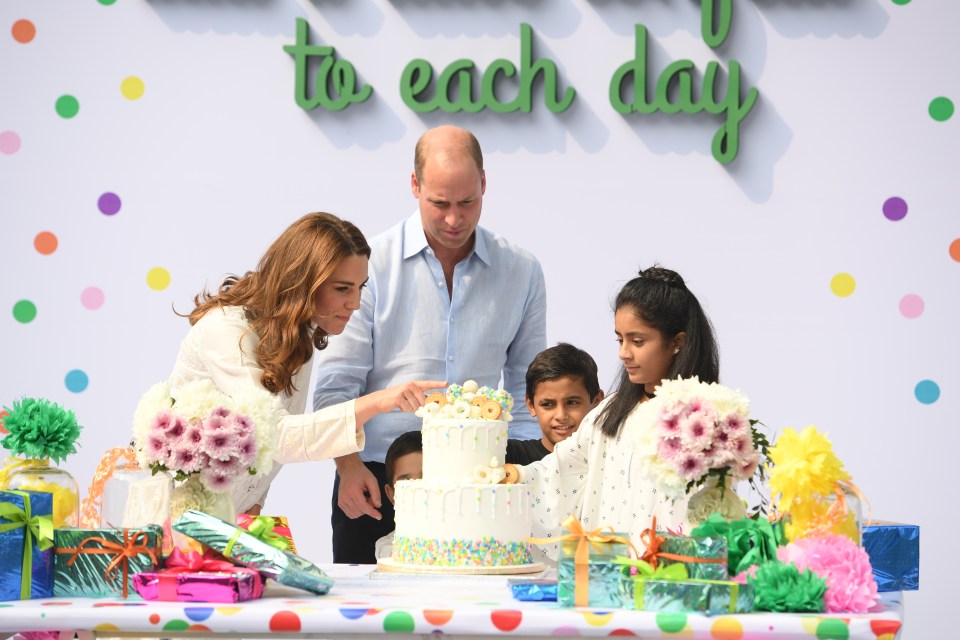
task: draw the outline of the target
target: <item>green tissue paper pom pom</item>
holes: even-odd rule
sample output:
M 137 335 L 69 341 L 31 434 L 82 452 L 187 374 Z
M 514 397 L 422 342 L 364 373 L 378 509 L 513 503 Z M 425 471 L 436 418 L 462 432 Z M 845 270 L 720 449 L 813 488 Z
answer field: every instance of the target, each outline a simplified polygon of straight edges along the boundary
M 824 611 L 824 597 L 827 582 L 808 569 L 801 573 L 794 563 L 786 564 L 779 561 L 771 561 L 760 566 L 753 576 L 747 576 L 748 583 L 754 586 L 756 595 L 754 605 L 754 611 L 791 612 L 811 612 L 815 613 Z
M 82 428 L 77 422 L 74 413 L 49 400 L 26 397 L 14 402 L 12 409 L 3 407 L 8 413 L 3 422 L 8 433 L 0 443 L 14 455 L 31 459 L 51 459 L 58 463 L 76 451 L 75 443 Z

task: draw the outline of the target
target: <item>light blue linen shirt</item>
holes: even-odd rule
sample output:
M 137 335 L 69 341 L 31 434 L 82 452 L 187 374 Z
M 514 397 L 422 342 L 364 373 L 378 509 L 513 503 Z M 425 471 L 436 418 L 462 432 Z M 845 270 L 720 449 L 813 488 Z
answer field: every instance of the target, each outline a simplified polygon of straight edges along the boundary
M 368 286 L 363 290 L 360 309 L 353 314 L 342 335 L 330 337 L 328 348 L 316 354 L 318 371 L 313 407 L 320 409 L 405 382 L 423 379 L 461 383 L 470 379 L 495 388 L 500 384 L 514 396 L 513 420 L 509 428 L 509 438 L 538 438 L 542 435 L 537 424 L 524 407 L 526 370 L 535 355 L 545 348 L 546 296 L 542 267 L 533 255 L 478 225 L 472 252 L 454 267 L 452 300 L 448 293 L 442 267 L 427 242 L 419 212 L 372 240 Z M 388 446 L 403 432 L 420 429 L 422 420 L 411 413 L 396 412 L 377 415 L 365 424 L 366 446 L 360 455 L 363 460 L 383 462 Z

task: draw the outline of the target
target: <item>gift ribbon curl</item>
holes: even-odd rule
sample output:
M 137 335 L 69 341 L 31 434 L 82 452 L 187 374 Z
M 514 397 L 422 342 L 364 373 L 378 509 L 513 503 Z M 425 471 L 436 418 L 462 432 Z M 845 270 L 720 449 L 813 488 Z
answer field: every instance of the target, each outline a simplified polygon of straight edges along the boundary
M 72 557 L 67 561 L 66 566 L 72 566 L 80 555 L 110 555 L 114 557 L 104 571 L 104 577 L 109 580 L 112 574 L 122 565 L 122 596 L 125 600 L 128 596 L 129 568 L 129 559 L 142 554 L 148 555 L 156 566 L 158 563 L 156 551 L 147 545 L 149 538 L 147 531 L 139 531 L 130 538 L 128 529 L 123 529 L 124 539 L 123 544 L 113 542 L 102 537 L 94 536 L 83 539 L 76 548 L 58 548 L 57 553 L 73 553 Z M 92 542 L 101 544 L 101 548 L 88 548 L 84 545 Z
M 275 521 L 272 517 L 266 516 L 257 516 L 250 522 L 249 529 L 238 528 L 231 537 L 222 553 L 227 557 L 231 557 L 234 546 L 242 534 L 246 533 L 274 548 L 283 551 L 287 550 L 289 547 L 287 540 L 272 531 L 275 526 Z
M 0 503 L 0 520 L 6 520 L 7 524 L 0 524 L 0 533 L 24 527 L 24 550 L 22 556 L 20 600 L 30 599 L 32 594 L 32 579 L 33 541 L 36 540 L 39 551 L 45 551 L 53 545 L 53 526 L 52 515 L 32 515 L 30 495 L 23 491 L 14 490 L 9 492 L 22 496 L 25 505 L 22 509 L 11 503 Z
M 589 606 L 589 549 L 590 543 L 618 543 L 627 545 L 636 555 L 636 550 L 630 540 L 624 537 L 616 535 L 611 526 L 590 530 L 586 530 L 578 518 L 572 514 L 563 519 L 562 526 L 572 533 L 553 538 L 527 538 L 527 542 L 535 544 L 548 544 L 566 541 L 578 541 L 577 547 L 574 558 L 575 574 L 574 602 L 575 606 Z
M 680 562 L 687 562 L 705 564 L 727 564 L 727 558 L 703 558 L 660 551 L 661 546 L 667 539 L 657 533 L 656 515 L 654 516 L 650 528 L 643 530 L 639 539 L 644 543 L 645 551 L 639 555 L 640 559 L 648 563 L 656 570 L 660 559 L 674 560 Z

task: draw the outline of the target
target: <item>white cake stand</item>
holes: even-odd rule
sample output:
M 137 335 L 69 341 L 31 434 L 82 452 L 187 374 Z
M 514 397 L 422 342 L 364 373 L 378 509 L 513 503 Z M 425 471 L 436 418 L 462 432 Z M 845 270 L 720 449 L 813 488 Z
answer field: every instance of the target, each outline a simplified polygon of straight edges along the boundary
M 542 573 L 545 568 L 543 564 L 537 562 L 520 565 L 482 566 L 452 566 L 414 565 L 397 562 L 389 558 L 377 560 L 378 571 L 398 573 L 406 573 L 440 575 L 501 575 Z

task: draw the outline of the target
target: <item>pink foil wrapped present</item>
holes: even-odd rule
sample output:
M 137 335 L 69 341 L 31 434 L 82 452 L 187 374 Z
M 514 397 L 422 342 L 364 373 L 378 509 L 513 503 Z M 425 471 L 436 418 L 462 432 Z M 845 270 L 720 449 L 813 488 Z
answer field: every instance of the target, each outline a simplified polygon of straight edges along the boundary
M 166 562 L 166 570 L 159 572 L 146 572 L 133 575 L 133 587 L 144 600 L 223 603 L 231 603 L 260 598 L 263 591 L 263 584 L 259 573 L 251 569 L 239 567 L 208 550 L 202 555 L 196 552 L 185 553 L 176 548 Z

